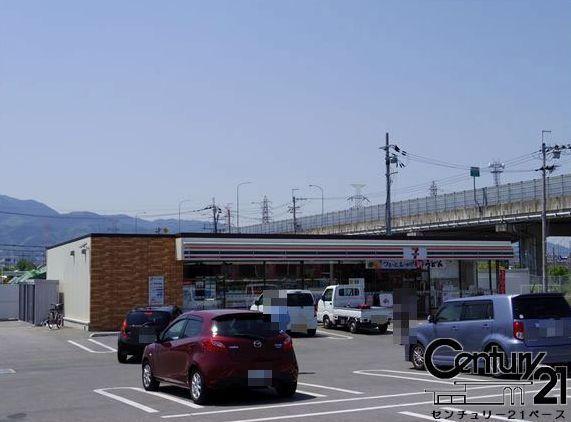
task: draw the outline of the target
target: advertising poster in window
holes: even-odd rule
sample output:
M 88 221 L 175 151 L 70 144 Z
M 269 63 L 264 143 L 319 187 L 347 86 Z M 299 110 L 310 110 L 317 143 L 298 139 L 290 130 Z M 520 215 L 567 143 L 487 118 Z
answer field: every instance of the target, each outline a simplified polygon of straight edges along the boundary
M 150 276 L 149 279 L 149 306 L 164 306 L 164 276 Z

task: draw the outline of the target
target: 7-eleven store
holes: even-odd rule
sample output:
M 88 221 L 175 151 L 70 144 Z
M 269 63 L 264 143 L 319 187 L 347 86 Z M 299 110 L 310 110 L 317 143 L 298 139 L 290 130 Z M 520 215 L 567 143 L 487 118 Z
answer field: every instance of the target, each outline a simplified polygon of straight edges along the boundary
M 170 235 L 93 233 L 47 248 L 47 278 L 59 281 L 60 300 L 64 302 L 64 317 L 68 324 L 96 330 L 117 329 L 128 310 L 138 306 L 175 304 L 186 309 L 200 309 L 224 307 L 247 308 L 264 288 L 309 289 L 318 297 L 329 284 L 354 282 L 364 283 L 370 304 L 390 303 L 391 293 L 399 287 L 412 289 L 417 298 L 419 315 L 426 314 L 446 298 L 498 291 L 499 264 L 514 257 L 510 241 L 506 239 L 434 238 L 339 236 L 217 234 L 194 233 Z M 478 262 L 488 262 L 486 274 L 478 276 Z
M 497 292 L 497 274 L 486 283 L 478 282 L 478 262 L 485 261 L 499 272 L 501 264 L 514 257 L 510 240 L 419 238 L 397 238 L 385 239 L 377 237 L 351 236 L 259 235 L 182 235 L 176 239 L 177 260 L 183 262 L 184 308 L 239 307 L 249 306 L 256 295 L 266 288 L 295 289 L 309 289 L 318 297 L 327 285 L 364 281 L 369 303 L 377 305 L 398 288 L 409 288 L 417 293 L 419 315 L 426 314 L 447 298 Z

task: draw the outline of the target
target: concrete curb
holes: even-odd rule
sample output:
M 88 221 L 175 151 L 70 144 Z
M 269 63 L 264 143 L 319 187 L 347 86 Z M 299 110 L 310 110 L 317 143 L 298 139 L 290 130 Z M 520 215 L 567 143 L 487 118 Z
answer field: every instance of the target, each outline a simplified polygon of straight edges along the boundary
M 90 338 L 97 337 L 116 336 L 120 333 L 118 331 L 115 331 L 111 332 L 95 332 L 89 335 Z

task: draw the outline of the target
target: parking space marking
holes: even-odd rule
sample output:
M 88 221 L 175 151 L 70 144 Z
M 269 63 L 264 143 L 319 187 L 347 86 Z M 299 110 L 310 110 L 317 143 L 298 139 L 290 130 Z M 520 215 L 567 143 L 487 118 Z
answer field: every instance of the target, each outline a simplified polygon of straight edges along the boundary
M 0 368 L 0 375 L 9 374 L 14 374 L 17 372 L 14 369 L 10 368 Z
M 297 389 L 296 392 L 301 394 L 315 397 L 320 398 L 327 397 L 326 395 L 312 392 L 309 392 Z
M 473 411 L 451 407 L 445 407 L 442 409 L 454 412 L 465 412 L 465 414 L 469 414 L 473 415 L 476 414 L 480 417 L 482 417 L 485 419 L 491 419 L 504 421 L 523 422 L 531 422 L 531 421 L 519 419 L 515 419 L 496 415 L 485 415 L 482 413 L 480 413 Z
M 107 345 L 103 343 L 98 341 L 91 338 L 89 338 L 88 341 L 89 341 L 100 346 L 109 350 L 112 352 L 117 352 L 117 349 L 114 348 Z
M 368 411 L 387 409 L 402 407 L 425 405 L 433 405 L 433 400 L 427 401 L 411 403 L 403 403 L 384 405 L 352 409 L 347 409 L 301 414 L 287 415 L 249 419 L 227 421 L 230 422 L 259 422 L 277 420 L 293 419 L 300 418 L 320 416 L 345 413 L 350 413 Z M 503 392 L 499 394 L 494 394 L 471 397 L 471 399 L 479 399 L 503 396 Z M 525 394 L 536 393 L 542 390 L 535 390 L 533 391 L 526 391 Z
M 443 422 L 446 420 L 442 419 L 435 419 L 432 417 L 425 415 L 413 412 L 406 411 L 403 411 L 398 413 L 404 415 L 408 416 L 415 417 L 419 419 L 429 420 L 435 422 L 439 422 L 439 421 Z
M 208 411 L 182 414 L 176 414 L 161 416 L 166 419 L 175 418 L 205 415 L 229 413 L 248 411 L 264 410 L 282 408 L 305 406 L 314 406 L 324 404 L 342 403 L 349 402 L 367 400 L 402 397 L 432 394 L 422 391 L 420 392 L 400 393 L 396 394 L 382 395 L 375 396 L 357 397 L 341 399 L 335 399 L 306 402 L 299 402 L 270 405 L 266 405 L 233 409 L 229 409 Z
M 425 376 L 429 377 L 433 376 L 430 373 L 417 371 L 416 372 L 406 371 L 389 370 L 385 369 L 380 369 L 378 370 L 370 370 L 373 371 L 379 371 L 391 373 L 404 374 L 415 374 L 421 376 Z M 488 381 L 490 380 L 484 378 L 478 377 L 461 377 L 455 376 L 457 377 L 452 378 L 452 380 L 457 380 L 478 381 Z
M 96 393 L 113 399 L 131 406 L 139 409 L 145 412 L 150 413 L 156 413 L 159 411 L 157 410 L 137 402 L 130 400 L 118 395 L 105 391 L 109 389 L 97 389 L 92 391 Z
M 164 393 L 158 392 L 147 391 L 142 388 L 135 387 L 131 387 L 130 389 L 141 392 L 168 400 L 193 408 L 198 409 L 203 408 L 203 406 L 194 403 L 194 402 L 170 395 Z
M 383 370 L 359 370 L 357 371 L 353 371 L 353 373 L 361 375 L 383 377 L 401 379 L 427 382 L 443 384 L 449 385 L 453 385 L 452 382 L 433 379 L 415 377 L 411 377 L 396 375 L 389 374 L 371 373 L 369 372 L 378 372 Z
M 338 337 L 344 339 L 353 339 L 354 337 L 347 335 L 342 334 L 332 333 L 328 331 L 317 330 L 317 333 L 322 334 L 328 336 L 333 336 Z M 331 339 L 335 339 L 336 338 L 330 337 Z
M 301 385 L 311 387 L 319 388 L 329 390 L 337 391 L 346 393 L 359 395 L 364 394 L 364 393 L 357 391 L 340 388 L 315 384 L 306 383 L 300 382 L 298 382 L 298 385 Z
M 76 342 L 71 340 L 67 340 L 68 342 L 69 343 L 85 351 L 92 353 L 100 354 L 107 353 L 114 353 L 110 350 L 102 351 L 93 350 Z

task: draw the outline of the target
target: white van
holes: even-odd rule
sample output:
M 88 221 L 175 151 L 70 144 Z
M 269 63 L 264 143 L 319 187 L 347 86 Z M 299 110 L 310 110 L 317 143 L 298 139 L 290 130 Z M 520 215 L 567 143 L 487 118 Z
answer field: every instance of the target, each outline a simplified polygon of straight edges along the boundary
M 288 331 L 307 334 L 309 336 L 315 336 L 317 327 L 317 317 L 314 298 L 313 294 L 308 290 L 279 290 L 280 294 L 287 295 L 287 310 L 290 320 L 287 326 Z M 263 297 L 263 292 L 249 309 L 255 311 L 264 312 Z

